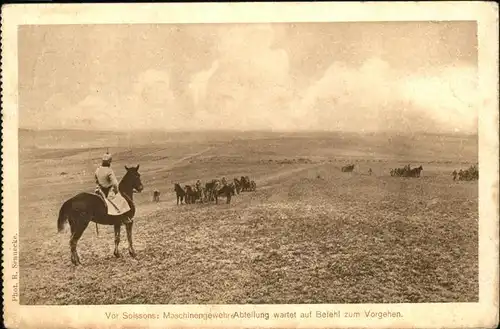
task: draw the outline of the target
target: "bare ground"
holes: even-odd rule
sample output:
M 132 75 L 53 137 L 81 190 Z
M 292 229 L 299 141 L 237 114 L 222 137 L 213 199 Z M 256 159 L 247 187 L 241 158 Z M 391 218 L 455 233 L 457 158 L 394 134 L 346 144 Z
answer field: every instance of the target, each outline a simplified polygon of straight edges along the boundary
M 114 166 L 118 176 L 123 175 L 123 165 L 140 163 L 145 192 L 135 195 L 138 211 L 134 226 L 134 243 L 138 256 L 135 260 L 128 255 L 126 236 L 122 231 L 122 259 L 113 257 L 114 240 L 112 227 L 99 226 L 99 237 L 92 223 L 77 246 L 84 266 L 75 267 L 70 263 L 69 228 L 62 234 L 56 234 L 57 211 L 64 200 L 81 191 L 93 189 L 92 174 L 102 149 L 61 148 L 21 148 L 20 232 L 21 304 L 156 304 L 213 303 L 226 304 L 249 303 L 390 303 L 413 302 L 472 302 L 478 300 L 478 182 L 453 182 L 449 173 L 477 159 L 473 141 L 438 138 L 449 152 L 428 153 L 429 148 L 437 144 L 431 137 L 409 155 L 400 152 L 391 158 L 390 145 L 368 141 L 369 148 L 339 140 L 334 153 L 332 141 L 325 137 L 294 138 L 240 140 L 145 146 L 118 146 L 112 150 L 116 160 Z M 248 175 L 257 181 L 257 191 L 243 193 L 234 197 L 231 204 L 175 205 L 173 182 L 192 183 L 197 179 L 206 180 L 223 176 L 230 178 Z M 416 179 L 389 177 L 389 169 L 406 164 L 409 158 L 419 158 L 424 168 L 423 177 Z M 354 173 L 342 173 L 339 168 L 350 160 L 358 164 Z M 151 203 L 153 189 L 161 190 L 161 203 Z M 375 173 L 367 176 L 368 167 Z

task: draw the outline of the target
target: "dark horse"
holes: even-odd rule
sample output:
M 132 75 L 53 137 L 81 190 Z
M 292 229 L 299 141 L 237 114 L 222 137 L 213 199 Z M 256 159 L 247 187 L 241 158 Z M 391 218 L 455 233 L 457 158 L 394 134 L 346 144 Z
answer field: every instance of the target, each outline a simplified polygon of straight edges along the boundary
M 99 195 L 85 192 L 79 194 L 64 202 L 60 210 L 57 223 L 58 231 L 61 232 L 64 228 L 65 222 L 68 221 L 71 229 L 70 247 L 71 253 L 71 261 L 76 265 L 81 264 L 77 250 L 77 243 L 91 220 L 97 224 L 108 225 L 114 225 L 115 239 L 115 243 L 114 256 L 120 257 L 118 246 L 120 241 L 121 226 L 125 218 L 133 219 L 135 212 L 135 208 L 133 200 L 133 196 L 134 190 L 141 193 L 143 186 L 139 176 L 139 166 L 129 168 L 125 165 L 126 173 L 119 184 L 119 191 L 130 206 L 130 210 L 124 214 L 114 216 L 108 215 L 105 203 Z M 129 246 L 129 254 L 133 257 L 137 256 L 132 243 L 132 231 L 133 223 L 130 219 L 130 223 L 125 224 Z
M 229 204 L 230 204 L 231 200 L 231 197 L 235 195 L 235 189 L 234 184 L 230 184 L 222 187 L 218 190 L 217 190 L 215 194 L 215 200 L 217 205 L 218 203 L 218 196 L 222 195 L 226 197 L 226 203 Z
M 420 166 L 416 168 L 414 168 L 406 172 L 405 176 L 408 177 L 420 177 L 421 173 L 421 171 L 424 169 L 422 168 L 424 167 Z
M 347 165 L 342 167 L 341 170 L 343 172 L 352 172 L 354 169 L 354 164 L 350 164 L 352 165 Z
M 211 181 L 206 183 L 205 186 L 205 196 L 207 201 L 214 201 L 216 197 L 216 193 L 217 187 L 220 183 L 215 179 Z
M 234 178 L 233 182 L 234 182 L 236 193 L 239 194 L 241 190 L 241 182 L 236 178 Z
M 241 176 L 239 181 L 240 187 L 240 191 L 242 192 L 247 190 L 249 186 L 247 181 L 245 177 L 243 176 Z
M 186 185 L 185 188 L 185 203 L 188 204 L 194 204 L 196 201 L 198 194 L 192 187 L 191 185 Z
M 241 176 L 239 183 L 240 183 L 241 191 L 250 191 L 252 190 L 251 181 L 249 177 L 250 176 Z
M 181 205 L 183 201 L 185 196 L 186 196 L 186 193 L 178 183 L 175 183 L 174 188 L 175 193 L 176 191 L 177 203 L 178 206 L 179 202 L 180 201 Z

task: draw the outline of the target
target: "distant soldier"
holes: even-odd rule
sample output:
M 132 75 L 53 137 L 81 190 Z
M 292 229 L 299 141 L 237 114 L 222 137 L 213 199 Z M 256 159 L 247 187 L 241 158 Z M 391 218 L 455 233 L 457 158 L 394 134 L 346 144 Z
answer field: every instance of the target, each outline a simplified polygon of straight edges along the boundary
M 197 196 L 197 198 L 199 198 L 201 203 L 205 202 L 204 201 L 204 194 L 200 179 L 199 181 L 198 179 L 197 182 L 195 184 L 195 189 Z
M 456 170 L 454 170 L 452 174 L 454 182 L 456 179 L 458 174 Z
M 159 202 L 160 200 L 160 192 L 158 190 L 154 190 L 153 195 L 153 201 L 155 202 Z
M 221 183 L 223 187 L 227 186 L 227 182 L 225 177 L 224 176 L 221 180 Z
M 373 169 L 369 168 L 368 173 L 371 177 L 372 174 L 372 170 Z

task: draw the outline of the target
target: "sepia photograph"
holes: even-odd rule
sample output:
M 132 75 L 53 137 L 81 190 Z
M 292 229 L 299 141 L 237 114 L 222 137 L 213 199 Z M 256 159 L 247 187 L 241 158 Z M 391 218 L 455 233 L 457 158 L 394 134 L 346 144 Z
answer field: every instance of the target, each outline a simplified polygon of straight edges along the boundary
M 481 303 L 480 232 L 498 232 L 498 187 L 498 100 L 485 102 L 485 82 L 481 78 L 480 24 L 474 19 L 255 21 L 116 22 L 116 17 L 109 22 L 22 23 L 16 26 L 16 108 L 2 108 L 17 114 L 9 142 L 15 155 L 15 175 L 3 174 L 4 195 L 7 191 L 6 175 L 11 179 L 18 218 L 4 218 L 17 227 L 9 241 L 15 267 L 13 298 L 20 306 L 100 306 L 98 320 L 111 327 L 112 319 L 148 322 L 201 320 L 190 324 L 206 327 L 212 321 L 239 320 L 240 325 L 285 320 L 287 324 L 331 326 L 340 319 L 353 328 L 372 318 L 377 325 L 408 327 L 407 311 L 389 305 Z M 155 309 L 144 306 L 246 306 L 244 311 L 223 308 Z M 346 310 L 327 306 L 346 304 L 382 306 Z M 487 289 L 498 289 L 498 270 L 491 272 Z M 71 18 L 71 7 L 59 7 L 58 15 Z M 105 307 L 142 305 L 141 309 L 121 308 L 115 312 Z M 484 208 L 496 211 L 483 226 Z M 300 305 L 300 309 L 278 309 L 279 305 Z M 486 124 L 494 130 L 480 135 Z M 275 306 L 272 312 L 261 305 Z

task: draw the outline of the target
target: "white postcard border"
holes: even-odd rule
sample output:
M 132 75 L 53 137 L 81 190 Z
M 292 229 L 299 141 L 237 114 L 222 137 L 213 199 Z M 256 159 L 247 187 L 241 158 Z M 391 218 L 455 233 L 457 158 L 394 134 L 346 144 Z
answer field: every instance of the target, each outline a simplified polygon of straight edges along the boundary
M 498 175 L 499 169 L 498 137 L 498 6 L 488 2 L 376 3 L 324 3 L 261 3 L 121 4 L 46 4 L 8 5 L 3 7 L 2 24 L 2 100 L 3 135 L 2 148 L 3 182 L 3 219 L 2 223 L 3 239 L 4 318 L 7 327 L 69 327 L 84 326 L 115 327 L 122 326 L 145 327 L 223 327 L 248 326 L 275 327 L 340 327 L 405 328 L 416 327 L 435 328 L 439 327 L 456 328 L 491 326 L 498 322 Z M 18 271 L 14 266 L 18 259 L 14 256 L 15 240 L 18 233 L 18 156 L 17 29 L 18 25 L 87 24 L 215 23 L 238 23 L 368 21 L 411 21 L 472 20 L 478 22 L 479 68 L 481 103 L 479 114 L 479 163 L 481 170 L 479 185 L 479 303 L 320 305 L 118 305 L 92 306 L 19 306 L 18 302 L 12 301 L 17 280 L 13 277 Z M 228 319 L 211 321 L 197 320 L 108 320 L 105 312 L 141 312 L 162 314 L 166 312 L 247 312 L 258 311 L 313 312 L 320 311 L 363 312 L 367 310 L 401 312 L 402 318 L 317 319 L 319 318 L 290 320 Z

